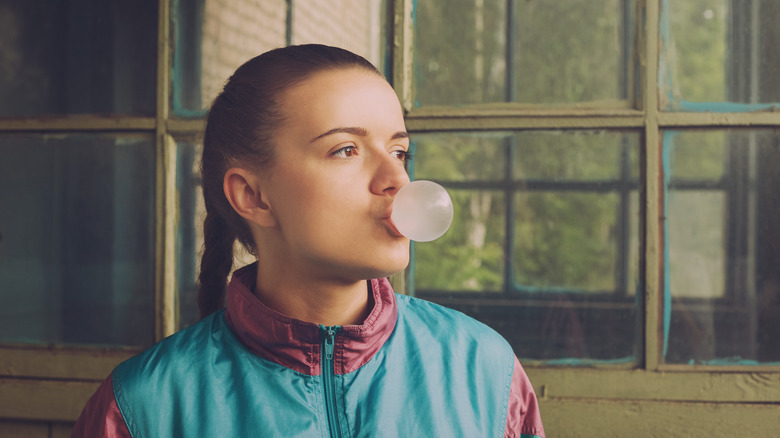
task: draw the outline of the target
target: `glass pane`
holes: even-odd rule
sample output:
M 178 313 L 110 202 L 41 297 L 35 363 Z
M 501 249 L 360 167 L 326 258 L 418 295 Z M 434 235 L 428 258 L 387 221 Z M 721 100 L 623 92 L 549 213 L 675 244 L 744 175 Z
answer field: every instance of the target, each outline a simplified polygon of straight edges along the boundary
M 519 181 L 514 203 L 513 267 L 515 288 L 526 290 L 540 290 L 553 289 L 586 292 L 633 293 L 637 283 L 636 271 L 629 268 L 629 249 L 638 250 L 638 174 L 639 136 L 635 133 L 607 131 L 583 131 L 545 132 L 519 132 L 514 138 L 513 177 Z
M 383 68 L 386 35 L 384 31 L 385 23 L 386 0 L 297 0 L 289 2 L 293 5 L 291 21 L 292 25 L 291 44 L 317 43 L 340 47 L 362 55 L 379 68 Z M 338 27 L 343 30 L 334 30 L 334 23 L 338 23 Z
M 552 131 L 510 133 L 506 132 L 415 134 L 416 149 L 412 169 L 415 179 L 435 179 L 449 186 L 455 205 L 456 218 L 452 228 L 439 240 L 414 245 L 414 265 L 410 272 L 415 295 L 455 308 L 484 321 L 504 335 L 522 357 L 569 364 L 581 364 L 596 361 L 632 361 L 636 355 L 639 321 L 637 303 L 639 252 L 639 205 L 638 159 L 640 136 L 636 132 Z
M 507 167 L 507 153 L 506 142 L 509 136 L 505 133 L 501 133 L 491 136 L 483 134 L 456 134 L 442 133 L 433 135 L 419 134 L 413 135 L 413 152 L 414 158 L 410 163 L 410 171 L 417 175 L 419 179 L 429 179 L 444 181 L 502 180 L 506 177 Z
M 680 190 L 671 192 L 667 204 L 668 211 L 674 220 L 670 221 L 668 230 L 670 245 L 669 259 L 671 288 L 675 297 L 715 298 L 725 296 L 725 277 L 723 273 L 726 267 L 724 250 L 725 246 L 725 207 L 726 195 L 721 191 L 710 192 L 693 190 L 687 191 Z
M 603 194 L 556 191 L 536 193 L 522 193 L 515 196 L 515 232 L 513 266 L 514 280 L 517 288 L 530 288 L 538 290 L 553 289 L 565 289 L 586 292 L 612 292 L 617 288 L 618 258 L 618 236 L 619 198 L 617 194 Z
M 621 146 L 629 140 L 623 136 L 608 132 L 571 131 L 565 134 L 561 132 L 539 131 L 541 132 L 525 132 L 515 134 L 516 143 L 513 163 L 514 169 L 514 178 L 523 180 L 596 181 L 601 180 L 605 181 L 618 179 L 623 172 L 628 171 L 637 172 L 636 163 L 623 162 L 627 153 L 637 160 L 638 154 L 636 135 L 631 139 L 634 143 L 632 147 L 625 149 Z M 636 173 L 631 175 L 636 179 Z
M 666 328 L 665 359 L 670 363 L 741 364 L 780 362 L 780 271 L 780 231 L 777 187 L 780 182 L 780 154 L 777 147 L 779 135 L 771 130 L 670 131 L 664 134 L 663 152 L 666 183 L 665 207 L 667 220 L 666 231 L 667 261 L 665 277 L 669 324 Z
M 0 141 L 0 228 L 0 297 L 4 304 L 0 309 L 0 341 L 48 344 L 99 344 L 145 346 L 154 341 L 154 229 L 155 207 L 153 135 L 75 135 L 1 135 Z
M 776 25 L 780 17 L 780 3 L 773 0 L 697 0 L 675 1 L 663 0 L 661 11 L 661 36 L 662 40 L 659 81 L 661 89 L 661 107 L 670 110 L 697 111 L 747 111 L 770 107 L 767 103 L 780 102 L 780 86 L 776 79 L 780 73 L 780 54 L 775 48 L 780 42 L 780 33 L 776 32 Z
M 673 132 L 666 132 L 666 141 L 672 141 L 673 146 L 666 150 L 671 156 L 669 161 L 670 171 L 668 176 L 676 182 L 683 182 L 687 180 L 703 182 L 710 185 L 718 183 L 725 175 L 727 159 L 726 152 L 726 145 L 723 138 L 723 131 L 697 131 L 695 136 L 691 134 L 679 135 Z
M 414 84 L 416 105 L 444 105 L 473 104 L 489 102 L 570 103 L 625 99 L 628 95 L 629 65 L 631 61 L 633 1 L 615 0 L 506 1 L 502 0 L 436 0 L 416 3 L 414 29 Z
M 465 291 L 499 291 L 503 287 L 505 224 L 505 204 L 504 195 L 499 192 L 471 190 L 449 190 L 454 204 L 455 217 L 449 230 L 443 237 L 432 242 L 415 243 L 414 286 L 416 291 L 430 290 Z
M 195 3 L 175 0 L 172 24 L 175 30 L 173 108 L 176 115 L 188 117 L 201 116 L 219 92 L 227 79 L 237 67 L 253 57 L 271 49 L 291 44 L 318 43 L 343 47 L 363 56 L 382 70 L 385 56 L 385 22 L 386 0 L 295 0 L 232 0 L 228 2 L 217 0 L 203 0 Z
M 47 114 L 78 114 L 82 113 L 127 114 L 154 114 L 155 104 L 158 0 L 140 0 L 131 2 L 116 0 L 26 0 L 28 1 L 0 1 L 0 112 L 0 116 L 23 116 Z

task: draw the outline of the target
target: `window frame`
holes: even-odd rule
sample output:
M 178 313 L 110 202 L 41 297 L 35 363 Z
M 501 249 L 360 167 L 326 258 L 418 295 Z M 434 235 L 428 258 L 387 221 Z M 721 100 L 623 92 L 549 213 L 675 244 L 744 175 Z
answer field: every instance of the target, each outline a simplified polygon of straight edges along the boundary
M 639 275 L 644 295 L 641 307 L 642 316 L 641 353 L 636 364 L 574 367 L 524 362 L 525 368 L 549 417 L 567 420 L 544 406 L 586 410 L 585 404 L 595 401 L 682 402 L 753 404 L 780 404 L 780 365 L 724 366 L 664 364 L 663 359 L 663 280 L 664 260 L 662 131 L 666 129 L 755 127 L 780 128 L 780 112 L 726 113 L 665 112 L 660 110 L 658 78 L 660 49 L 659 20 L 662 0 L 636 0 L 637 95 L 608 107 L 587 107 L 582 105 L 555 108 L 506 103 L 473 107 L 413 107 L 412 85 L 413 0 L 387 0 L 392 24 L 389 37 L 391 79 L 405 112 L 407 128 L 412 135 L 426 132 L 549 129 L 623 129 L 640 131 L 640 205 L 641 209 Z M 155 340 L 160 340 L 178 330 L 178 307 L 176 269 L 176 247 L 178 204 L 176 139 L 198 135 L 204 129 L 204 119 L 175 118 L 171 108 L 173 36 L 171 15 L 173 0 L 158 0 L 156 112 L 153 117 L 115 116 L 76 116 L 0 118 L 0 133 L 17 132 L 51 133 L 72 132 L 143 132 L 155 134 Z M 115 365 L 141 350 L 137 348 L 38 347 L 0 344 L 0 418 L 63 422 L 75 421 L 84 403 Z M 403 288 L 403 275 L 391 279 L 399 291 Z M 756 386 L 756 378 L 764 380 Z
M 697 436 L 706 436 L 704 423 L 725 423 L 705 405 L 715 403 L 740 414 L 741 419 L 730 424 L 744 424 L 744 418 L 767 422 L 769 411 L 759 412 L 755 406 L 780 404 L 780 367 L 771 365 L 738 365 L 728 366 L 669 364 L 663 358 L 664 328 L 664 189 L 662 151 L 663 130 L 697 128 L 780 127 L 780 113 L 760 112 L 705 113 L 664 111 L 660 110 L 659 59 L 661 53 L 660 26 L 662 0 L 637 0 L 635 10 L 636 33 L 634 92 L 629 91 L 627 99 L 610 107 L 581 105 L 559 108 L 502 103 L 456 107 L 413 106 L 412 82 L 413 0 L 394 0 L 396 24 L 394 37 L 393 82 L 406 114 L 406 125 L 411 134 L 436 132 L 550 129 L 640 130 L 640 170 L 639 279 L 643 296 L 638 310 L 641 314 L 640 355 L 635 363 L 582 363 L 578 366 L 521 360 L 536 390 L 545 417 L 553 425 L 575 427 L 584 435 L 604 433 L 600 426 L 588 427 L 594 416 L 634 417 L 634 412 L 623 403 L 637 404 L 652 412 L 666 412 L 658 415 L 696 415 Z M 625 435 L 634 435 L 641 420 L 615 420 L 608 423 L 615 435 L 620 435 L 621 424 L 626 423 Z M 664 427 L 647 424 L 647 430 Z M 756 379 L 763 381 L 760 385 L 750 384 Z
M 170 33 L 170 0 L 159 0 L 157 10 L 156 98 L 154 116 L 83 115 L 0 117 L 0 133 L 42 133 L 49 134 L 72 133 L 123 133 L 134 132 L 151 134 L 155 137 L 154 166 L 155 191 L 154 236 L 154 302 L 155 340 L 159 341 L 176 330 L 176 284 L 174 259 L 176 222 L 175 151 L 169 126 L 170 57 L 172 44 L 167 37 Z M 72 422 L 76 420 L 85 402 L 117 364 L 141 351 L 141 347 L 91 348 L 87 346 L 45 346 L 2 343 L 0 347 L 0 418 L 37 421 Z
M 638 0 L 635 13 L 638 66 L 637 71 L 639 85 L 634 99 L 615 103 L 612 107 L 579 105 L 553 108 L 520 104 L 500 103 L 475 106 L 445 107 L 427 106 L 419 108 L 414 106 L 410 73 L 412 64 L 411 42 L 413 25 L 411 13 L 413 6 L 411 0 L 395 0 L 396 10 L 405 8 L 408 13 L 395 18 L 405 20 L 396 29 L 395 43 L 398 47 L 394 61 L 394 83 L 406 112 L 407 127 L 411 133 L 495 130 L 567 129 L 633 129 L 642 131 L 640 182 L 643 187 L 640 191 L 643 221 L 640 225 L 640 276 L 643 280 L 644 294 L 644 353 L 638 368 L 651 370 L 698 369 L 735 371 L 741 369 L 747 371 L 769 370 L 780 371 L 780 367 L 768 365 L 726 367 L 664 364 L 661 354 L 662 340 L 658 335 L 662 332 L 663 274 L 663 174 L 660 143 L 665 129 L 727 128 L 742 127 L 777 127 L 780 122 L 780 114 L 768 112 L 740 113 L 699 113 L 662 111 L 659 107 L 660 88 L 658 84 L 659 57 L 661 53 L 659 27 L 662 0 Z

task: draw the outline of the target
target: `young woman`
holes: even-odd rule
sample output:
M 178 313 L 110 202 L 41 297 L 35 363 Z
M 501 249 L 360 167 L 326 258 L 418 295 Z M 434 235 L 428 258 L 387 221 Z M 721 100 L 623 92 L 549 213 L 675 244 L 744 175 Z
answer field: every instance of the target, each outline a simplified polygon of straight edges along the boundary
M 365 59 L 341 49 L 314 44 L 276 49 L 252 59 L 238 69 L 216 99 L 208 115 L 202 160 L 203 189 L 207 213 L 204 226 L 205 247 L 201 265 L 199 302 L 204 319 L 118 366 L 87 404 L 72 436 L 197 437 L 301 436 L 310 437 L 517 437 L 544 436 L 534 391 L 510 346 L 497 333 L 463 314 L 427 302 L 394 293 L 385 277 L 407 267 L 410 241 L 399 233 L 390 218 L 394 194 L 409 181 L 405 168 L 409 144 L 399 100 L 383 76 Z M 233 262 L 233 244 L 236 239 L 257 258 L 257 262 L 236 271 L 227 285 Z

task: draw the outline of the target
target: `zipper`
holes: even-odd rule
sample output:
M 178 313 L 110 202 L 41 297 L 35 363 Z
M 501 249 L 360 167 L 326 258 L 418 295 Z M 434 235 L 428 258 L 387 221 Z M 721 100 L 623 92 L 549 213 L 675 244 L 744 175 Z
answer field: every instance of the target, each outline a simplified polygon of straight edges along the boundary
M 321 361 L 321 371 L 323 377 L 326 413 L 328 420 L 331 436 L 341 438 L 342 436 L 340 425 L 338 418 L 338 412 L 335 383 L 334 352 L 335 337 L 341 326 L 322 326 L 321 324 L 320 328 L 322 332 Z

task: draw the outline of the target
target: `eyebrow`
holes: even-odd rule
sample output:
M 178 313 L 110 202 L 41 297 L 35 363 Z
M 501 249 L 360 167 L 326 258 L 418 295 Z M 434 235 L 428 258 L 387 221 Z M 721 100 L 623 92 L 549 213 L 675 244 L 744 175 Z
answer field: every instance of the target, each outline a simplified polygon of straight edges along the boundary
M 411 136 L 405 131 L 399 131 L 397 132 L 391 136 L 391 140 L 393 140 L 405 138 L 409 138 Z
M 345 133 L 364 137 L 368 135 L 368 131 L 364 128 L 358 127 L 339 127 L 330 130 L 312 139 L 311 142 L 312 143 L 318 140 L 327 136 L 339 133 Z M 409 138 L 409 134 L 405 131 L 398 131 L 391 136 L 391 140 L 394 140 L 404 138 Z

